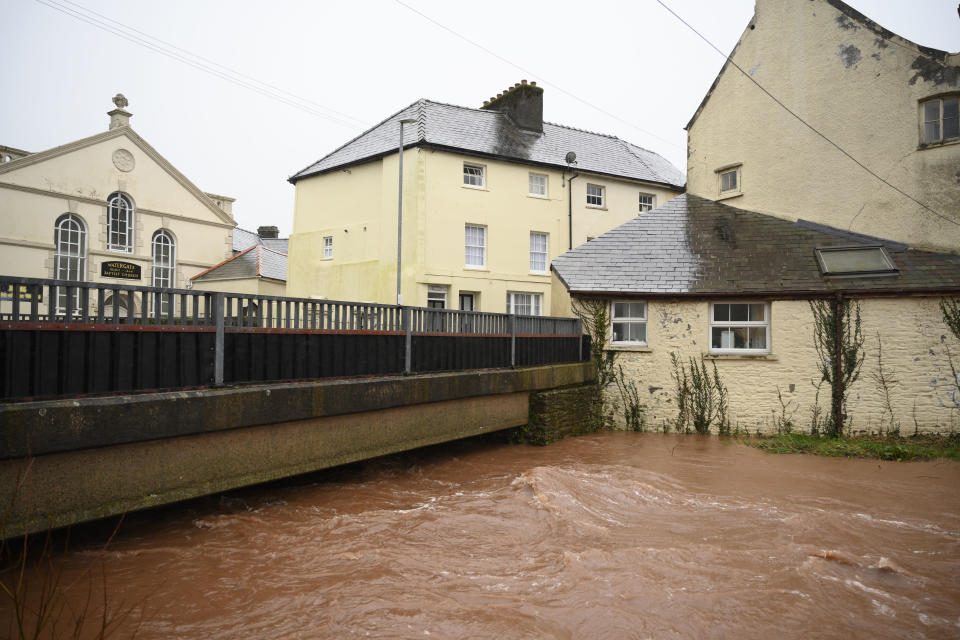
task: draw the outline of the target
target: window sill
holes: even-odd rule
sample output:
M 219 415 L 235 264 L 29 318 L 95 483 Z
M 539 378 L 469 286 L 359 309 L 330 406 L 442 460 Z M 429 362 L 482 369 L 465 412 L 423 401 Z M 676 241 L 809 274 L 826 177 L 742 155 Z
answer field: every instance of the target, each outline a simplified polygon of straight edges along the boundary
M 960 138 L 953 138 L 948 140 L 937 142 L 926 142 L 928 143 L 921 142 L 918 146 L 918 150 L 923 150 L 942 147 L 955 145 L 960 144 Z
M 548 277 L 551 275 L 549 271 L 530 271 L 528 275 L 535 276 Z
M 463 188 L 478 191 L 488 191 L 488 189 L 484 186 L 476 186 L 463 184 L 462 187 Z
M 598 205 L 592 205 L 588 204 L 584 206 L 588 209 L 598 210 L 603 211 L 607 211 L 607 207 L 606 206 Z
M 648 353 L 654 350 L 646 344 L 638 344 L 634 345 L 626 344 L 610 344 L 605 349 L 606 351 L 627 352 L 639 352 Z
M 780 359 L 771 353 L 744 353 L 740 354 L 736 353 L 709 353 L 704 355 L 704 359 L 713 360 L 749 360 L 772 361 L 777 361 Z
M 540 195 L 528 194 L 527 198 L 531 198 L 539 200 L 549 200 L 549 196 L 547 195 Z
M 489 269 L 485 266 L 476 266 L 466 265 L 463 267 L 465 270 L 474 271 L 489 272 Z
M 742 196 L 744 192 L 740 191 L 732 192 L 724 194 L 720 194 L 717 199 L 718 201 L 730 199 Z

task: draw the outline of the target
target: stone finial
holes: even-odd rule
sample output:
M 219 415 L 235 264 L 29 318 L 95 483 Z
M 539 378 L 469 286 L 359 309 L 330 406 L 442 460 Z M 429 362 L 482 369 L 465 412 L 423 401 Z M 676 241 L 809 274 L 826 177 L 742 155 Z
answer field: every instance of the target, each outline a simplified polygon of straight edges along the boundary
M 129 126 L 129 121 L 132 114 L 125 110 L 129 103 L 123 94 L 119 93 L 111 99 L 117 109 L 109 111 L 107 115 L 111 117 L 109 128 L 111 130 L 121 127 Z

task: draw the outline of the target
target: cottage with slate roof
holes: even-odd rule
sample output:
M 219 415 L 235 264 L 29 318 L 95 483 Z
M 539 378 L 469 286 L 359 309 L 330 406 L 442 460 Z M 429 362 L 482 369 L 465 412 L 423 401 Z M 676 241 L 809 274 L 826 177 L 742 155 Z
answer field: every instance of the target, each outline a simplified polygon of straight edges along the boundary
M 398 155 L 401 121 L 409 121 L 403 129 L 403 184 L 402 299 L 404 304 L 482 311 L 569 315 L 569 305 L 554 302 L 549 267 L 551 258 L 676 197 L 683 190 L 684 175 L 661 156 L 618 138 L 543 122 L 543 89 L 523 80 L 477 110 L 420 99 L 290 178 L 296 189 L 294 229 L 290 239 L 288 292 L 292 295 L 396 303 Z
M 689 192 L 553 260 L 557 285 L 574 298 L 606 300 L 611 317 L 607 329 L 609 348 L 639 391 L 649 428 L 675 427 L 678 415 L 671 355 L 714 363 L 728 388 L 732 426 L 770 432 L 789 424 L 804 430 L 830 413 L 830 390 L 818 370 L 811 299 L 854 299 L 860 304 L 866 358 L 858 380 L 847 394 L 847 428 L 854 431 L 945 431 L 960 428 L 960 384 L 947 352 L 960 355 L 960 346 L 945 324 L 938 304 L 945 297 L 960 298 L 960 162 L 957 103 L 960 92 L 960 56 L 918 46 L 879 26 L 838 0 L 792 2 L 758 0 L 754 17 L 689 126 Z M 785 104 L 781 107 L 750 81 L 748 74 Z M 805 125 L 786 112 L 784 106 L 805 117 Z M 827 144 L 808 124 L 844 149 Z M 887 384 L 878 382 L 882 366 Z

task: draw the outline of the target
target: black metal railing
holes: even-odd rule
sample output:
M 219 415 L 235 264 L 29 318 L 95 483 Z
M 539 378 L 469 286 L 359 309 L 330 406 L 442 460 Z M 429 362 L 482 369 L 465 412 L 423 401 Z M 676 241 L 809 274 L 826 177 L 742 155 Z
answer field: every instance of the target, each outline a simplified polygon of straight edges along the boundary
M 590 358 L 579 320 L 355 302 L 23 278 L 0 275 L 0 400 L 156 389 L 183 388 L 250 382 L 523 366 L 581 361 Z

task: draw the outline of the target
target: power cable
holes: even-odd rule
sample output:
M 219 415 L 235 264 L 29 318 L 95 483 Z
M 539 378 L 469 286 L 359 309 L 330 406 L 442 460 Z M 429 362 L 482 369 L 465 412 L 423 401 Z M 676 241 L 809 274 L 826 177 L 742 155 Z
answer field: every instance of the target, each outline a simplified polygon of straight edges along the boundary
M 543 76 L 515 63 L 484 46 L 472 40 L 401 0 L 393 0 L 398 4 L 415 13 L 431 23 L 473 46 L 530 76 L 539 79 L 542 84 L 546 84 L 573 99 L 625 125 L 678 149 L 686 148 L 662 137 L 620 117 L 566 90 L 557 84 L 546 80 Z
M 206 60 L 209 64 L 201 63 L 171 51 L 159 45 L 122 30 L 94 17 L 58 3 L 56 0 L 36 0 L 36 2 L 135 44 L 165 56 L 169 58 L 277 101 L 299 109 L 316 116 L 327 119 L 354 130 L 361 121 L 345 114 L 335 115 L 318 110 L 323 109 L 335 113 L 340 113 L 322 105 L 283 90 L 275 89 L 273 86 L 187 51 L 144 33 L 149 38 L 168 45 L 200 60 Z M 105 19 L 136 33 L 143 33 L 106 17 Z M 222 68 L 227 71 L 220 71 L 211 65 Z M 344 118 L 350 118 L 356 122 L 349 122 Z M 249 82 L 240 78 L 249 78 Z M 101 15 L 91 11 L 95 15 Z M 286 94 L 289 98 L 280 94 Z
M 778 105 L 817 135 L 831 145 L 872 176 L 881 182 L 939 218 L 954 225 L 960 226 L 960 222 L 945 216 L 896 186 L 892 184 L 865 165 L 835 142 L 817 129 L 788 107 L 765 88 L 754 78 L 709 40 L 675 12 L 662 0 L 655 0 L 659 4 L 722 56 L 745 77 L 752 82 L 764 93 Z

